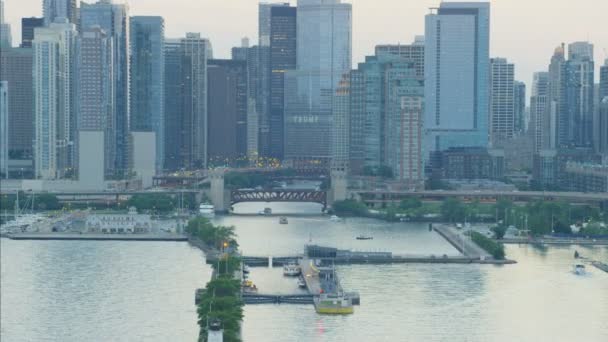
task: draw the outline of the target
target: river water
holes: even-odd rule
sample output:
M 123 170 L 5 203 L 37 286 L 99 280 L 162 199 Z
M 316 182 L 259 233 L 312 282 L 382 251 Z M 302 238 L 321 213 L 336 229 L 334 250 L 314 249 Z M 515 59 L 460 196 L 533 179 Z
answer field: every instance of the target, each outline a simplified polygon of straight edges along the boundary
M 319 316 L 311 305 L 246 305 L 242 333 L 245 341 L 608 341 L 608 274 L 589 266 L 587 276 L 576 276 L 571 273 L 574 249 L 585 256 L 608 262 L 608 247 L 540 247 L 508 245 L 507 255 L 519 263 L 507 266 L 415 264 L 337 266 L 337 272 L 345 289 L 361 293 L 361 303 L 350 316 Z M 16 241 L 1 239 L 1 321 L 0 340 L 6 341 L 195 341 L 198 333 L 193 296 L 194 289 L 203 286 L 211 274 L 201 252 L 184 243 Z M 434 232 L 429 232 L 426 224 L 398 223 L 391 224 L 367 219 L 348 219 L 342 222 L 330 222 L 327 217 L 315 215 L 321 208 L 312 204 L 272 204 L 273 213 L 298 211 L 309 215 L 288 216 L 289 225 L 280 225 L 277 217 L 263 217 L 255 215 L 265 204 L 239 204 L 235 210 L 241 215 L 215 218 L 217 224 L 235 225 L 241 247 L 245 255 L 278 256 L 298 254 L 307 242 L 359 250 L 385 250 L 400 254 L 458 255 L 457 251 Z M 262 293 L 298 293 L 295 279 L 282 277 L 280 268 L 252 268 L 251 277 Z M 373 240 L 361 241 L 354 238 L 360 234 L 373 235 Z

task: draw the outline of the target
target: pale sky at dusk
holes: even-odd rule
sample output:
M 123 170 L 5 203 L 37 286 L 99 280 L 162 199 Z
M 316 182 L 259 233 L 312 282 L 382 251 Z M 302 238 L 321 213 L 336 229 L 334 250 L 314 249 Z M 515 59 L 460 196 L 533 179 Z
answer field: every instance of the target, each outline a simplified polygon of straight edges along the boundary
M 546 70 L 552 51 L 562 42 L 588 40 L 595 45 L 595 62 L 598 67 L 608 56 L 608 0 L 491 0 L 491 57 L 505 57 L 515 64 L 517 78 L 524 81 L 529 85 L 534 71 Z M 240 45 L 241 36 L 249 37 L 253 46 L 257 41 L 257 0 L 129 0 L 130 15 L 159 15 L 165 18 L 166 37 L 175 38 L 183 36 L 185 32 L 198 32 L 211 39 L 215 58 L 230 58 L 230 47 Z M 365 55 L 373 55 L 374 45 L 382 43 L 410 43 L 416 35 L 424 34 L 424 17 L 430 7 L 438 7 L 440 0 L 349 0 L 353 5 L 353 64 L 362 61 Z M 5 18 L 12 28 L 14 46 L 20 42 L 20 17 L 41 16 L 42 0 L 5 0 Z

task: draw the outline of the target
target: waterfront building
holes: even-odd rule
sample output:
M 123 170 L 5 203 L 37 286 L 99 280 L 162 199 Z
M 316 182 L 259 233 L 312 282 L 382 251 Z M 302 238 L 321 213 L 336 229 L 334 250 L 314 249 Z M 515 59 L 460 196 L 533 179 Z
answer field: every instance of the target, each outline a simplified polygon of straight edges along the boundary
M 434 151 L 439 151 L 454 147 L 470 146 L 475 147 L 486 147 L 488 143 L 489 89 L 490 74 L 489 51 L 490 2 L 442 2 L 439 8 L 425 17 L 425 115 L 424 119 L 425 129 L 425 154 L 429 155 Z
M 165 147 L 165 119 L 164 92 L 165 88 L 164 83 L 165 54 L 164 47 L 164 18 L 157 16 L 132 16 L 130 20 L 130 118 L 130 131 L 149 131 L 155 133 L 156 141 L 156 170 L 158 174 L 164 169 Z
M 40 27 L 44 26 L 44 18 L 31 17 L 29 18 L 21 18 L 22 29 L 21 38 L 21 43 L 20 47 L 25 48 L 32 48 L 32 42 L 34 38 L 34 30 L 36 27 Z
M 501 58 L 492 58 L 490 61 L 491 70 L 490 75 L 490 132 L 491 146 L 496 147 L 501 147 L 514 136 L 515 128 L 514 83 L 514 65 L 507 62 L 507 59 Z
M 9 92 L 8 85 L 8 81 L 0 81 L 0 178 L 8 178 L 9 174 L 8 166 L 9 154 L 9 133 L 8 102 Z
M 150 214 L 138 214 L 135 207 L 130 207 L 128 214 L 92 214 L 87 216 L 85 223 L 85 229 L 87 233 L 151 233 L 153 228 L 153 223 Z
M 44 26 L 48 26 L 52 23 L 58 18 L 63 18 L 67 19 L 70 23 L 74 24 L 78 24 L 78 15 L 77 10 L 76 0 L 43 0 L 43 8 Z M 110 1 L 108 0 L 101 0 L 104 1 Z
M 269 85 L 269 109 L 268 156 L 279 159 L 283 159 L 284 151 L 284 79 L 285 71 L 296 69 L 296 24 L 297 12 L 296 7 L 282 5 L 280 6 L 271 6 L 270 10 L 269 61 L 270 80 Z
M 43 179 L 59 179 L 70 175 L 70 155 L 74 139 L 73 134 L 75 111 L 73 88 L 74 74 L 74 47 L 77 34 L 75 26 L 63 18 L 64 22 L 51 23 L 49 27 L 35 28 L 33 75 L 35 116 L 34 155 L 35 177 Z
M 209 164 L 214 166 L 235 165 L 239 158 L 247 157 L 247 123 L 248 101 L 247 76 L 247 62 L 238 60 L 209 59 L 207 63 L 208 83 L 208 154 Z
M 128 4 L 115 4 L 110 0 L 101 0 L 93 4 L 81 2 L 80 11 L 80 30 L 85 30 L 98 25 L 112 40 L 114 56 L 113 55 L 114 103 L 115 124 L 114 125 L 116 141 L 116 151 L 114 165 L 115 176 L 123 177 L 127 171 L 128 165 L 129 114 L 129 33 L 129 27 Z
M 285 72 L 285 145 L 284 158 L 289 159 L 300 159 L 314 161 L 318 165 L 326 165 L 331 155 L 331 136 L 333 115 L 332 111 L 334 95 L 344 74 L 351 70 L 351 49 L 352 5 L 338 0 L 299 0 L 297 12 L 297 47 L 296 52 L 297 69 Z
M 181 134 L 180 143 L 180 160 L 183 168 L 207 168 L 208 120 L 207 94 L 208 90 L 207 69 L 207 60 L 212 58 L 212 49 L 209 40 L 201 37 L 199 33 L 187 33 L 185 38 L 181 38 L 179 50 L 182 59 L 181 64 L 181 73 L 182 87 L 181 92 L 183 107 L 182 117 L 179 121 Z
M 76 71 L 76 95 L 77 131 L 100 132 L 103 136 L 103 142 L 102 146 L 103 156 L 103 173 L 106 178 L 114 175 L 115 145 L 116 139 L 114 125 L 115 121 L 113 83 L 113 50 L 112 39 L 100 27 L 94 27 L 82 30 L 76 41 L 76 60 L 77 64 Z M 84 170 L 79 170 L 79 175 L 83 175 Z M 79 141 L 77 145 L 78 150 L 81 146 Z
M 0 80 L 7 81 L 10 87 L 10 95 L 8 101 L 8 120 L 10 124 L 9 137 L 10 144 L 9 153 L 12 157 L 11 159 L 32 159 L 33 151 L 34 129 L 34 91 L 32 72 L 33 68 L 33 49 L 29 48 L 2 48 L 2 52 L 0 55 Z
M 525 131 L 526 133 L 529 123 L 526 117 L 526 86 L 524 82 L 518 81 L 514 81 L 513 89 L 514 101 L 514 135 L 522 135 Z

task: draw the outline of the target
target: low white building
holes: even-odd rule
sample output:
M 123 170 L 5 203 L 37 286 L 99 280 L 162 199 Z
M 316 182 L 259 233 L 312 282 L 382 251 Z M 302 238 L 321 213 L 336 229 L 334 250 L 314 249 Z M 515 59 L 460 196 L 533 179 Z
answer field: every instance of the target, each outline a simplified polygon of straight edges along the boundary
M 120 233 L 151 233 L 153 229 L 153 223 L 150 215 L 142 214 L 138 214 L 135 208 L 132 206 L 127 214 L 92 214 L 87 217 L 85 225 L 85 230 L 90 233 Z

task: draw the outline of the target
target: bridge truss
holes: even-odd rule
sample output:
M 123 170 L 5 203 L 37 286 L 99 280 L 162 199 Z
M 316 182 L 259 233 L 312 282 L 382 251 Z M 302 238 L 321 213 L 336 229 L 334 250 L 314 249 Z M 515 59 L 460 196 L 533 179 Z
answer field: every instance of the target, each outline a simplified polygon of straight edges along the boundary
M 322 204 L 325 209 L 327 205 L 327 194 L 325 191 L 309 190 L 293 190 L 233 190 L 231 193 L 231 205 L 242 202 L 313 202 Z

